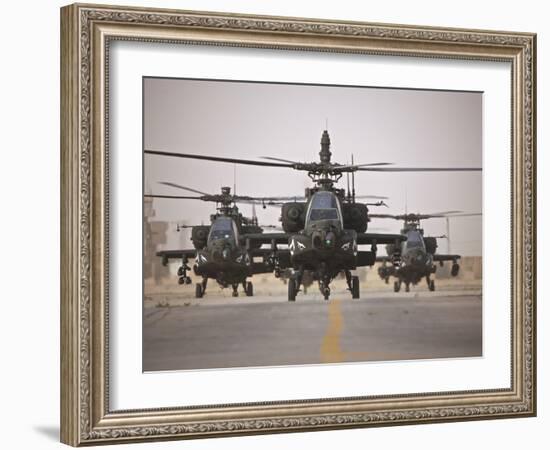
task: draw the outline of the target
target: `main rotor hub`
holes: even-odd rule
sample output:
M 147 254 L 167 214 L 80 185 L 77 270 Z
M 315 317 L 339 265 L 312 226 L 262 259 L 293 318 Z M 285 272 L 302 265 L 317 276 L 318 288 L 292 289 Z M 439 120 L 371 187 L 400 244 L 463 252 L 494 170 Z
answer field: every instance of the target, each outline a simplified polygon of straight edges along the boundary
M 221 204 L 218 209 L 223 215 L 230 216 L 234 214 L 233 212 L 234 206 L 233 208 L 234 199 L 231 193 L 231 188 L 226 186 L 221 187 L 221 194 L 216 195 L 212 196 L 213 200 Z
M 405 216 L 404 221 L 404 228 L 406 231 L 413 230 L 418 230 L 420 225 L 420 221 L 418 217 L 416 215 L 410 214 Z

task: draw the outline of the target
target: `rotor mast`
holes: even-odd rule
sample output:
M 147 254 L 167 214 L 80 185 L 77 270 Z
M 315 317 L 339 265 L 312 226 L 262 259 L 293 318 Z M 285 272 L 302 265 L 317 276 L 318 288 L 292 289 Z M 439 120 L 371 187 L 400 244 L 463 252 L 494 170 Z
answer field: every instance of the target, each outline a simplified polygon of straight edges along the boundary
M 341 171 L 335 171 L 334 169 L 337 165 L 331 162 L 332 152 L 331 154 L 330 147 L 331 143 L 328 131 L 325 129 L 322 134 L 321 141 L 321 149 L 319 153 L 320 162 L 318 163 L 303 164 L 304 169 L 308 170 L 308 177 L 322 190 L 332 190 L 334 185 L 342 176 Z
M 325 163 L 330 164 L 331 162 L 331 158 L 332 154 L 330 151 L 330 145 L 331 143 L 329 135 L 327 130 L 324 130 L 322 135 L 321 142 L 321 149 L 319 153 L 321 163 Z

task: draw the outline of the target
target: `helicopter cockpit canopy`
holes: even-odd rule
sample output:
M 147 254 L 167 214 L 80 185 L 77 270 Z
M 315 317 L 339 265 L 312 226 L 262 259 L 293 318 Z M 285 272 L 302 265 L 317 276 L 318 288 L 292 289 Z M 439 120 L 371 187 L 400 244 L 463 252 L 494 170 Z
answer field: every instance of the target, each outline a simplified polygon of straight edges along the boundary
M 237 231 L 236 226 L 234 222 L 231 218 L 222 216 L 217 218 L 212 224 L 210 229 L 210 233 L 208 238 L 208 242 L 216 241 L 222 239 L 231 241 L 235 243 L 237 239 Z
M 406 250 L 417 249 L 421 249 L 425 250 L 425 246 L 423 237 L 419 230 L 411 230 L 406 233 L 407 239 L 404 243 Z
M 342 214 L 340 204 L 334 193 L 326 191 L 321 191 L 314 194 L 311 199 L 306 216 L 306 228 L 311 222 L 328 221 L 334 222 L 342 227 Z

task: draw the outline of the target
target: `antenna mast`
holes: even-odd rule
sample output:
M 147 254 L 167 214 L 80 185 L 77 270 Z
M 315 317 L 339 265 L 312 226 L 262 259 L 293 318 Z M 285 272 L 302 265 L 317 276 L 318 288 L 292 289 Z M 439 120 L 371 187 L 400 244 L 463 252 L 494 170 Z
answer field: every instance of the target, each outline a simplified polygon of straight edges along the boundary
M 354 174 L 355 172 L 353 171 L 351 172 L 352 176 L 352 202 L 355 203 L 355 189 Z M 351 161 L 352 167 L 354 164 L 354 158 L 352 153 L 351 157 Z
M 236 186 L 236 163 L 234 163 L 234 168 L 233 173 L 234 177 L 233 190 L 233 195 L 237 195 Z
M 255 203 L 252 203 L 252 221 L 254 225 L 256 225 L 258 224 L 258 220 L 256 212 Z
M 348 203 L 351 199 L 351 193 L 349 189 L 349 173 L 346 173 L 346 180 L 348 184 L 348 187 L 346 196 L 348 199 Z
M 347 183 L 347 197 L 348 203 L 351 199 L 350 185 L 349 172 L 346 173 Z
M 450 255 L 451 253 L 451 249 L 450 230 L 450 219 L 447 215 L 446 220 L 446 228 L 447 246 L 447 251 Z

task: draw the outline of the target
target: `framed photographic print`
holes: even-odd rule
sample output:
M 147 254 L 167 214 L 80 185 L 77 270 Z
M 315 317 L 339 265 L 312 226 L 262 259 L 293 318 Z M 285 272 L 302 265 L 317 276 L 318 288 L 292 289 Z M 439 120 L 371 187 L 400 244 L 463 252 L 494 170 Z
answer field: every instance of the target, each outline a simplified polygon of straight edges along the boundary
M 105 6 L 73 5 L 61 9 L 62 315 L 61 440 L 69 445 L 80 445 L 529 416 L 536 414 L 535 277 L 535 133 L 536 39 L 534 34 Z

